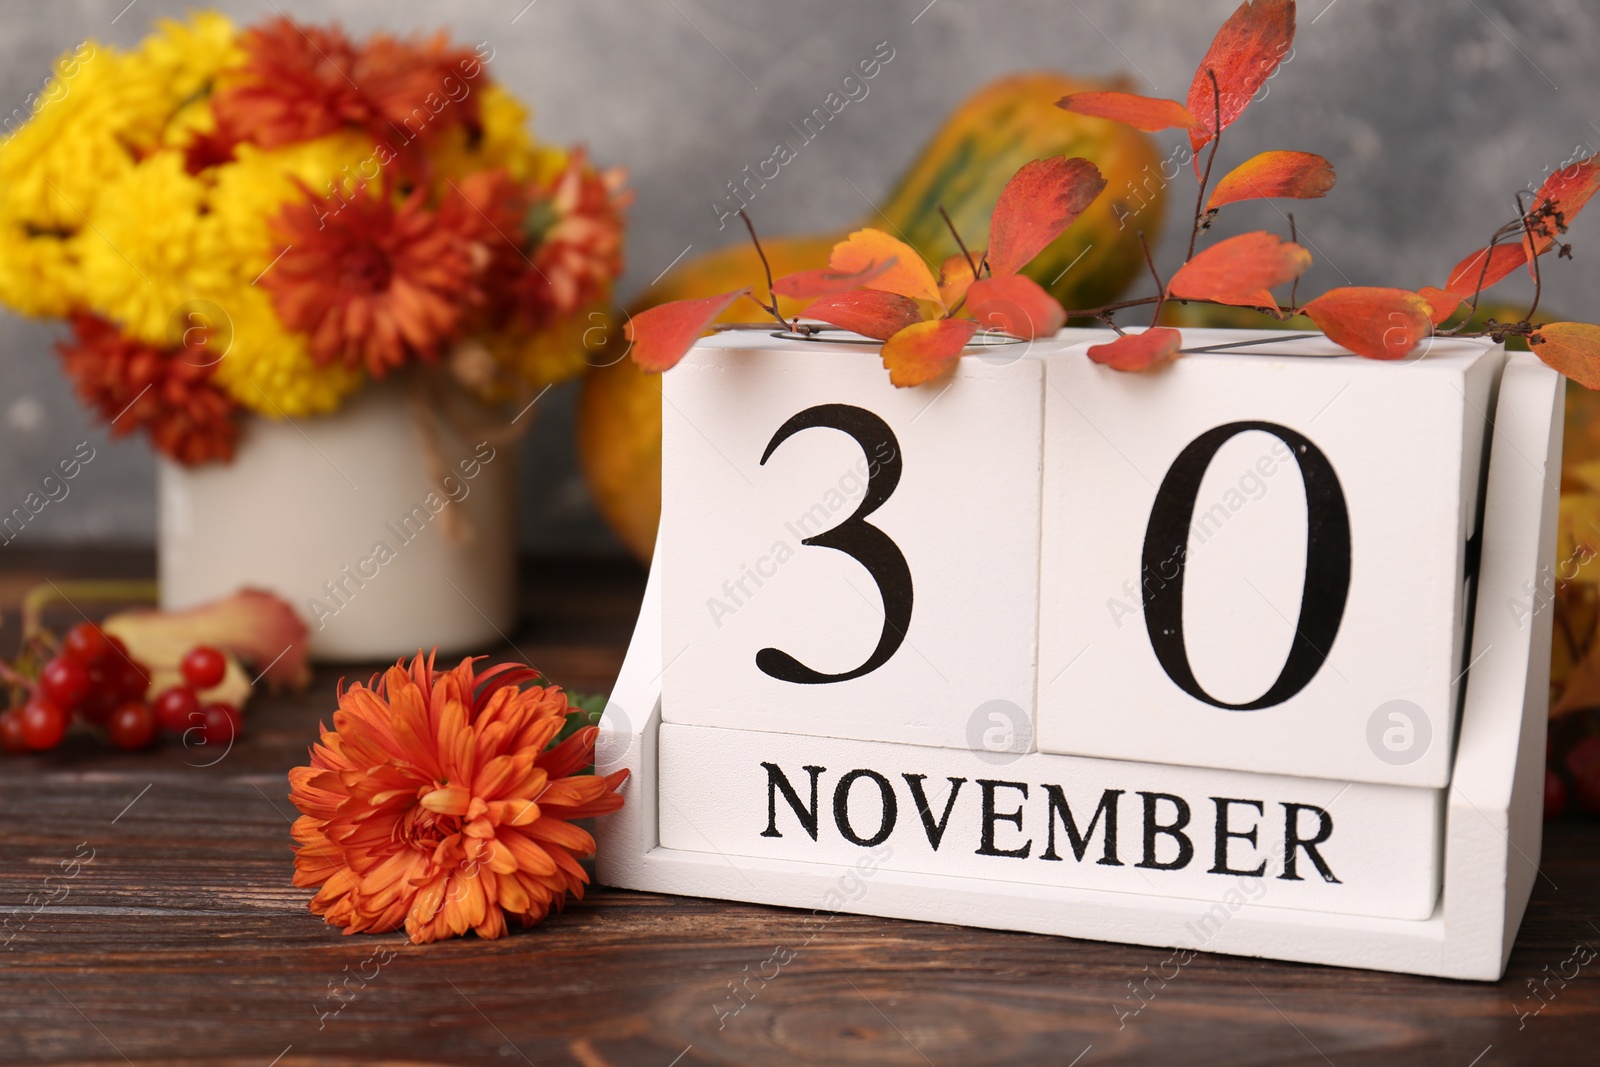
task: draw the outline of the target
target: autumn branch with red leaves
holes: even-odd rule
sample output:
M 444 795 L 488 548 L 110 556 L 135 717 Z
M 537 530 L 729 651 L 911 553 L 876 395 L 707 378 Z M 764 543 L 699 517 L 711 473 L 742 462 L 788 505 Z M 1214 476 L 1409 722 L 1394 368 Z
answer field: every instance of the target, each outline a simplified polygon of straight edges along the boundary
M 804 318 L 882 342 L 881 357 L 894 386 L 916 386 L 945 374 L 980 330 L 1022 340 L 1050 336 L 1072 318 L 1097 319 L 1118 332 L 1114 340 L 1088 348 L 1088 358 L 1120 371 L 1148 371 L 1181 355 L 1181 331 L 1157 325 L 1166 301 L 1251 308 L 1283 320 L 1303 314 L 1336 343 L 1365 358 L 1402 360 L 1431 336 L 1521 337 L 1551 367 L 1591 389 L 1600 388 L 1600 326 L 1573 322 L 1533 325 L 1543 287 L 1539 259 L 1550 251 L 1569 259 L 1572 247 L 1559 239 L 1600 186 L 1600 155 L 1568 164 L 1550 176 L 1529 199 L 1517 196 L 1517 217 L 1494 231 L 1487 245 L 1460 260 L 1440 288 L 1337 287 L 1299 304 L 1299 278 L 1311 267 L 1312 255 L 1299 244 L 1292 215 L 1288 240 L 1267 231 L 1246 232 L 1196 250 L 1225 206 L 1254 199 L 1321 199 L 1336 184 L 1333 166 L 1318 154 L 1283 149 L 1258 153 L 1210 184 L 1223 133 L 1243 112 L 1292 47 L 1296 16 L 1295 0 L 1245 0 L 1220 29 L 1193 76 L 1185 102 L 1116 91 L 1081 92 L 1061 99 L 1058 106 L 1078 114 L 1118 121 L 1148 132 L 1182 128 L 1188 134 L 1198 188 L 1185 260 L 1163 285 L 1143 236 L 1139 236 L 1157 293 L 1092 308 L 1067 310 L 1021 270 L 1067 229 L 1102 193 L 1107 182 L 1089 159 L 1054 157 L 1028 162 L 1005 185 L 991 216 L 988 248 L 972 251 L 939 206 L 960 250 L 935 272 L 910 245 L 874 228 L 857 230 L 833 247 L 827 268 L 773 278 L 752 223 L 744 218 L 765 270 L 765 301 L 749 286 L 716 296 L 661 304 L 636 316 L 626 328 L 634 360 L 648 372 L 670 369 L 712 328 L 751 328 L 746 324 L 712 325 L 740 296 L 747 296 L 787 331 L 808 335 L 820 327 L 780 314 L 777 296 L 807 301 Z M 1484 291 L 1525 265 L 1534 281 L 1534 297 L 1522 320 L 1467 329 Z M 1154 307 L 1149 328 L 1126 333 L 1114 319 L 1118 311 Z M 1467 314 L 1457 326 L 1443 327 L 1465 304 Z M 1287 304 L 1272 291 L 1289 286 Z

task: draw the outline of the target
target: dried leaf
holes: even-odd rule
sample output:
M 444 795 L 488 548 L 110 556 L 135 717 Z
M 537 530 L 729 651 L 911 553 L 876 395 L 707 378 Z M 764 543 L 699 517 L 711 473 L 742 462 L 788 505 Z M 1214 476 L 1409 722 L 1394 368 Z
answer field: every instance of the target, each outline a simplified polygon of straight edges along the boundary
M 1146 132 L 1153 132 L 1176 127 L 1189 128 L 1193 123 L 1193 118 L 1188 109 L 1174 100 L 1148 97 L 1117 91 L 1092 91 L 1067 95 L 1057 102 L 1059 107 L 1080 114 L 1122 122 Z
M 1054 335 L 1066 322 L 1065 311 L 1057 301 L 1036 282 L 1026 276 L 1013 274 L 982 279 L 972 284 L 967 293 L 967 309 L 983 328 L 998 329 L 1012 336 L 1027 340 Z
M 1566 166 L 1550 175 L 1536 194 L 1531 211 L 1535 211 L 1548 204 L 1561 215 L 1563 225 L 1569 226 L 1588 201 L 1600 190 L 1600 156 L 1592 156 Z M 1541 254 L 1549 248 L 1559 232 L 1553 219 L 1535 220 L 1535 233 L 1531 240 L 1527 234 L 1522 241 L 1531 261 L 1532 254 Z
M 1451 271 L 1444 289 L 1470 299 L 1475 292 L 1488 288 L 1510 274 L 1527 261 L 1527 251 L 1522 245 L 1504 244 L 1477 250 L 1458 263 Z
M 977 329 L 978 323 L 969 319 L 940 319 L 912 324 L 899 331 L 886 342 L 882 350 L 883 365 L 889 370 L 891 383 L 898 387 L 916 386 L 936 378 L 949 370 Z
M 1311 264 L 1311 256 L 1304 248 L 1266 231 L 1255 231 L 1227 239 L 1199 253 L 1175 274 L 1168 285 L 1170 295 L 1183 299 L 1207 300 L 1230 305 L 1277 308 L 1277 302 L 1269 290 L 1273 287 L 1293 280 L 1305 272 Z
M 1191 148 L 1197 151 L 1220 132 L 1216 121 L 1220 110 L 1221 130 L 1236 120 L 1289 51 L 1295 32 L 1295 0 L 1245 0 L 1218 32 L 1196 72 L 1187 97 L 1187 110 L 1195 118 L 1190 130 Z M 1216 73 L 1215 91 L 1207 70 Z
M 834 245 L 829 258 L 829 266 L 835 273 L 848 274 L 860 272 L 872 265 L 893 260 L 894 264 L 863 287 L 942 304 L 937 284 L 931 272 L 919 254 L 907 244 L 879 230 L 867 228 L 852 232 L 847 239 Z
M 901 295 L 872 290 L 861 289 L 822 298 L 808 306 L 804 315 L 884 342 L 906 327 L 922 320 L 922 312 L 917 302 Z
M 1460 294 L 1425 285 L 1418 292 L 1428 303 L 1431 309 L 1431 321 L 1434 326 L 1440 325 L 1453 314 L 1465 298 Z
M 1529 346 L 1547 364 L 1569 378 L 1591 390 L 1600 389 L 1600 326 L 1584 323 L 1563 322 L 1540 325 Z
M 939 287 L 943 303 L 948 307 L 954 307 L 966 293 L 974 278 L 971 263 L 965 255 L 958 253 L 948 258 L 941 267 Z M 982 252 L 974 250 L 972 260 L 981 262 Z
M 738 298 L 751 292 L 748 286 L 737 290 L 709 297 L 664 303 L 632 317 L 625 327 L 625 336 L 631 343 L 630 353 L 635 362 L 646 372 L 663 372 L 676 365 L 716 318 Z
M 1230 203 L 1252 199 L 1273 198 L 1311 199 L 1323 197 L 1335 184 L 1335 172 L 1326 159 L 1316 154 L 1296 151 L 1277 150 L 1260 153 L 1232 170 L 1219 181 L 1207 203 L 1207 210 L 1213 210 Z
M 1375 287 L 1343 287 L 1330 290 L 1304 306 L 1302 310 L 1329 338 L 1358 355 L 1379 360 L 1399 359 L 1409 354 L 1420 341 L 1432 333 L 1431 309 L 1427 300 L 1417 293 L 1402 289 Z
M 773 282 L 772 291 L 775 295 L 798 299 L 816 298 L 834 295 L 858 289 L 889 271 L 898 261 L 891 257 L 885 261 L 870 263 L 857 272 L 845 273 L 828 268 L 802 271 L 782 276 Z
M 1109 366 L 1114 370 L 1136 372 L 1150 370 L 1170 362 L 1178 356 L 1182 342 L 1179 330 L 1165 327 L 1153 327 L 1142 332 L 1125 334 L 1111 342 L 1090 347 L 1087 354 L 1094 362 Z
M 1060 156 L 1031 161 L 1017 171 L 1002 190 L 991 218 L 988 258 L 989 269 L 996 275 L 1016 273 L 1055 240 L 1090 205 L 1107 184 L 1096 165 L 1087 159 Z

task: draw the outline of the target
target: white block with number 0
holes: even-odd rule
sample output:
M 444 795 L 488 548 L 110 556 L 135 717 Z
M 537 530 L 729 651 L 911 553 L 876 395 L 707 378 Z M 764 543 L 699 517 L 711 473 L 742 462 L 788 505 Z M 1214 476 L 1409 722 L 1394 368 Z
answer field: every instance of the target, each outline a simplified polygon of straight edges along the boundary
M 1423 358 L 1396 364 L 1360 359 L 1319 338 L 1189 355 L 1153 375 L 1122 374 L 1091 363 L 1077 347 L 1052 354 L 1047 372 L 1038 736 L 1042 751 L 1436 788 L 1448 782 L 1466 616 L 1468 541 L 1475 531 L 1486 420 L 1504 352 L 1487 342 L 1437 340 Z M 1242 339 L 1237 332 L 1184 331 L 1186 349 Z
M 707 338 L 663 379 L 663 507 L 658 555 L 664 564 L 663 718 L 668 722 L 968 748 L 974 727 L 992 728 L 980 706 L 1007 708 L 1023 751 L 1030 746 L 1037 642 L 1037 571 L 1043 364 L 1022 345 L 995 347 L 965 358 L 950 377 L 911 390 L 892 387 L 875 347 L 777 339 L 763 333 L 741 332 Z

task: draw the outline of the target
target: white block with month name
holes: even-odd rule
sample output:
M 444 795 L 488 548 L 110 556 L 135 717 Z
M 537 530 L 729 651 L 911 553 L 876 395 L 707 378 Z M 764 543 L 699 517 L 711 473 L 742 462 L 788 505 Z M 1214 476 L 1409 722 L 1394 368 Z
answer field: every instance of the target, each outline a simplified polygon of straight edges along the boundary
M 661 846 L 686 851 L 850 866 L 869 854 L 879 869 L 1212 901 L 1231 896 L 1262 906 L 1419 920 L 1432 914 L 1438 890 L 1442 791 L 1042 754 L 1014 755 L 667 724 L 662 725 L 658 742 Z
M 1041 751 L 1438 789 L 1448 783 L 1460 677 L 1487 422 L 1504 353 L 1491 342 L 1435 340 L 1421 357 L 1395 364 L 1361 359 L 1319 337 L 1190 354 L 1154 374 L 1123 374 L 1091 363 L 1078 346 L 1051 353 L 1047 374 L 1037 731 Z M 1237 331 L 1185 331 L 1186 350 L 1252 338 Z
M 664 563 L 663 716 L 668 722 L 964 747 L 997 707 L 1022 751 L 1030 747 L 1037 639 L 1037 575 L 1043 364 L 1024 344 L 970 349 L 949 377 L 911 390 L 892 387 L 875 346 L 782 339 L 745 330 L 704 339 L 663 381 L 663 498 L 659 558 Z

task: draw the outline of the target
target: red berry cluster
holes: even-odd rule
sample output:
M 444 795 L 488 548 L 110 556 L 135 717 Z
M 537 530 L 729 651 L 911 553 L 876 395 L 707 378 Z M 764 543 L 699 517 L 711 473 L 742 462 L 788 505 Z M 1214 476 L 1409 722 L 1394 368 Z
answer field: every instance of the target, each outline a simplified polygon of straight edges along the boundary
M 180 735 L 195 729 L 206 744 L 230 744 L 242 725 L 238 709 L 226 703 L 199 704 L 196 693 L 221 683 L 227 666 L 221 651 L 205 645 L 193 648 L 179 666 L 186 683 L 168 688 L 148 703 L 149 672 L 130 656 L 122 640 L 85 621 L 72 627 L 64 636 L 58 654 L 44 665 L 25 703 L 0 713 L 0 749 L 10 752 L 43 751 L 55 748 L 62 740 L 74 715 L 89 725 L 102 728 L 114 746 L 127 750 L 144 749 L 154 741 L 160 728 Z

